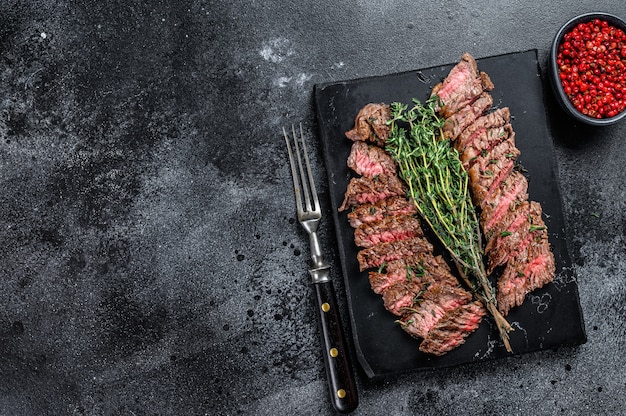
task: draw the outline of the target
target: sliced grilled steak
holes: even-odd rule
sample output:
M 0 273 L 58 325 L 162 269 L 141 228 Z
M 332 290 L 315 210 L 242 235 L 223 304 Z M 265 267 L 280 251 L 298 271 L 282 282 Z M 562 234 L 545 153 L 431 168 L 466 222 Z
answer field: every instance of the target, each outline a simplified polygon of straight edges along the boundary
M 457 309 L 471 301 L 472 295 L 468 292 L 460 288 L 456 288 L 444 285 L 432 284 L 418 297 L 417 301 L 409 310 L 405 307 L 402 327 L 406 332 L 415 337 L 425 338 L 430 330 L 434 327 L 447 312 Z
M 345 133 L 346 137 L 354 141 L 369 141 L 383 147 L 389 135 L 390 128 L 387 124 L 387 121 L 390 120 L 390 106 L 383 103 L 369 103 L 360 110 L 355 119 L 355 123 L 353 129 Z
M 508 107 L 504 107 L 479 117 L 458 136 L 455 145 L 460 152 L 467 146 L 483 131 L 494 128 L 501 127 L 510 122 L 510 111 Z
M 406 314 L 407 309 L 411 308 L 414 304 L 418 296 L 424 291 L 427 286 L 418 281 L 414 280 L 409 281 L 406 280 L 392 284 L 382 294 L 383 302 L 386 309 L 390 312 L 398 316 L 402 316 Z
M 369 272 L 369 280 L 373 291 L 378 294 L 382 293 L 392 284 L 404 281 L 418 281 L 422 283 L 436 283 L 455 287 L 460 286 L 457 278 L 453 275 L 444 259 L 440 256 L 435 256 L 431 253 L 423 252 L 415 254 L 414 256 L 391 261 L 386 264 L 384 272 L 376 271 Z
M 539 204 L 531 201 L 531 223 L 529 229 L 529 237 L 523 245 L 508 259 L 507 264 L 498 281 L 498 292 L 497 296 L 498 308 L 503 315 L 507 315 L 511 308 L 522 304 L 526 295 L 534 290 L 543 286 L 554 279 L 555 271 L 555 261 L 549 245 L 547 230 L 542 218 Z
M 515 210 L 520 203 L 528 199 L 528 181 L 522 174 L 516 171 L 512 171 L 490 197 L 484 200 L 481 205 L 482 209 L 480 220 L 481 226 L 484 234 L 489 241 L 493 230 L 500 231 L 504 231 L 504 227 L 498 230 L 498 227 L 504 225 L 505 227 L 510 223 L 504 220 L 505 215 L 510 212 Z
M 447 312 L 428 333 L 422 342 L 419 348 L 422 352 L 439 356 L 443 355 L 453 349 L 464 343 L 468 335 L 475 331 L 479 326 L 482 319 L 486 314 L 486 309 L 478 301 L 469 303 Z
M 424 252 L 432 252 L 433 246 L 426 239 L 419 237 L 396 241 L 386 243 L 381 243 L 371 248 L 363 249 L 357 253 L 357 258 L 361 271 L 371 268 L 377 268 L 384 264 L 394 260 L 415 255 Z
M 442 256 L 435 256 L 430 252 L 428 253 L 420 253 L 416 256 L 409 258 L 401 259 L 399 262 L 388 265 L 387 270 L 391 270 L 398 265 L 404 264 L 404 269 L 409 268 L 415 273 L 419 275 L 423 274 L 421 280 L 428 282 L 435 282 L 451 286 L 459 286 L 459 280 L 452 274 L 448 265 L 445 261 Z
M 532 238 L 531 227 L 532 218 L 537 215 L 537 208 L 539 208 L 539 217 L 541 214 L 539 204 L 530 204 L 526 202 L 515 211 L 518 215 L 506 229 L 493 236 L 486 246 L 484 251 L 487 255 L 487 273 L 491 273 L 496 267 L 506 264 L 509 259 L 519 251 L 524 249 L 530 242 Z
M 357 246 L 367 248 L 372 247 L 378 244 L 388 242 L 423 236 L 423 232 L 420 225 L 420 221 L 415 216 L 395 216 L 393 217 L 388 217 L 376 222 L 362 225 L 355 230 L 354 236 L 354 240 Z
M 383 149 L 377 146 L 370 145 L 361 141 L 357 141 L 353 143 L 350 154 L 347 161 L 347 165 L 358 174 L 372 178 L 378 175 L 396 175 L 396 164 L 389 154 Z
M 432 95 L 438 95 L 443 104 L 442 108 L 438 112 L 446 118 L 457 112 L 462 108 L 470 104 L 484 91 L 489 91 L 494 88 L 493 84 L 486 73 L 481 72 L 479 73 L 475 59 L 469 53 L 465 53 L 457 64 L 453 67 L 448 75 L 443 82 L 438 84 L 433 88 Z
M 484 155 L 491 151 L 499 144 L 503 141 L 509 139 L 514 142 L 514 133 L 510 124 L 506 124 L 506 125 L 498 127 L 482 130 L 474 138 L 460 153 L 460 159 L 466 169 L 469 169 L 475 162 L 479 156 Z
M 481 214 L 481 225 L 483 229 L 483 234 L 487 243 L 484 250 L 487 255 L 498 246 L 498 242 L 500 238 L 516 231 L 524 222 L 528 220 L 530 205 L 526 199 L 517 203 L 512 203 L 509 208 L 495 224 L 490 228 L 486 228 L 486 226 L 482 220 L 482 217 L 486 211 Z
M 395 284 L 413 280 L 413 274 L 408 270 L 404 270 L 397 272 L 389 272 L 371 271 L 368 273 L 368 277 L 372 290 L 377 294 L 381 294 L 390 287 Z M 417 281 L 419 282 L 422 280 L 418 278 Z
M 504 141 L 497 145 L 489 151 L 484 151 L 478 154 L 472 161 L 472 167 L 476 166 L 481 172 L 493 172 L 492 168 L 497 171 L 497 167 L 501 166 L 508 161 L 515 161 L 520 153 L 519 149 L 515 145 L 513 136 L 510 136 Z
M 345 210 L 350 207 L 360 205 L 366 203 L 375 203 L 391 196 L 405 195 L 406 191 L 404 185 L 396 175 L 379 175 L 373 178 L 364 177 L 352 178 L 349 183 L 347 189 L 343 203 L 339 208 L 339 212 Z
M 354 229 L 364 224 L 379 221 L 386 217 L 401 215 L 414 215 L 418 212 L 414 203 L 408 199 L 402 196 L 392 196 L 392 197 L 381 200 L 374 204 L 367 203 L 356 207 L 350 212 L 347 215 L 350 224 Z
M 484 201 L 489 199 L 500 186 L 511 172 L 514 166 L 514 163 L 520 152 L 510 140 L 506 140 L 484 156 L 479 156 L 474 164 L 468 171 L 471 192 L 474 204 L 482 207 Z
M 477 99 L 470 104 L 464 107 L 446 119 L 443 130 L 446 137 L 454 140 L 469 126 L 480 116 L 491 107 L 493 103 L 493 99 L 490 94 L 483 92 Z

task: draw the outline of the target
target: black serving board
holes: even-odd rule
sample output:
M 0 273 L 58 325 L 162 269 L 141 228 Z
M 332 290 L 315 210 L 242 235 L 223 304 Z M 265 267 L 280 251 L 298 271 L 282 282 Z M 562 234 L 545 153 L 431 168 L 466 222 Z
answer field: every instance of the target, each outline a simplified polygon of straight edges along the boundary
M 352 332 L 359 362 L 367 375 L 373 377 L 412 370 L 450 366 L 510 355 L 506 352 L 491 318 L 484 319 L 479 329 L 468 337 L 465 344 L 439 358 L 418 351 L 419 341 L 410 337 L 394 322 L 396 318 L 384 308 L 381 296 L 371 290 L 366 272 L 360 272 L 356 258 L 357 248 L 353 241 L 353 230 L 349 225 L 345 213 L 337 212 L 352 174 L 346 164 L 352 143 L 343 134 L 353 127 L 355 115 L 369 102 L 410 102 L 414 98 L 425 101 L 434 85 L 446 77 L 453 64 L 389 75 L 315 85 L 315 101 L 320 134 L 329 181 L 329 189 L 338 243 L 339 256 L 345 282 Z M 496 88 L 492 91 L 495 107 L 510 107 L 517 146 L 521 151 L 520 161 L 529 180 L 529 199 L 541 203 L 556 261 L 557 274 L 554 282 L 528 295 L 523 305 L 512 310 L 507 318 L 515 329 L 511 334 L 511 344 L 515 354 L 519 354 L 585 343 L 586 337 L 579 301 L 577 285 L 565 239 L 565 226 L 551 140 L 548 133 L 543 90 L 536 50 L 521 52 L 477 59 L 479 69 L 489 74 Z

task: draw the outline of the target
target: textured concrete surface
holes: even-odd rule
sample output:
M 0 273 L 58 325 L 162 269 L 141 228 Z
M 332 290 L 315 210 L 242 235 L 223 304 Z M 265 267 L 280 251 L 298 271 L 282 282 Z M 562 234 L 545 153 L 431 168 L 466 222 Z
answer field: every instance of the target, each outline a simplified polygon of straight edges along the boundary
M 479 57 L 537 48 L 544 69 L 550 43 L 559 25 L 578 13 L 600 10 L 626 17 L 626 5 L 621 1 L 484 1 L 282 1 L 34 1 L 0 0 L 0 415 L 132 415 L 331 414 L 310 289 L 306 284 L 308 241 L 296 222 L 280 126 L 303 119 L 308 135 L 317 136 L 311 93 L 314 83 L 389 73 L 455 62 L 465 50 Z M 577 126 L 563 116 L 548 93 L 547 107 L 568 224 L 568 237 L 577 275 L 588 340 L 585 345 L 449 369 L 406 374 L 370 382 L 357 370 L 360 404 L 355 414 L 620 414 L 625 393 L 626 231 L 625 124 L 599 129 Z M 320 231 L 328 258 L 333 264 L 341 308 L 346 308 L 330 215 Z M 312 139 L 314 171 L 326 206 L 326 179 L 319 147 Z

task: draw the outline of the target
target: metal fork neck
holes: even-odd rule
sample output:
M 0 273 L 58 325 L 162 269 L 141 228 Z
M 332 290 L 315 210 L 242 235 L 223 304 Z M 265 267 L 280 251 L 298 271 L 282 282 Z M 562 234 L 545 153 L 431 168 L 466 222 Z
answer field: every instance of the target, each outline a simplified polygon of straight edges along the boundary
M 314 231 L 309 234 L 310 240 L 311 260 L 312 258 L 313 268 L 308 271 L 311 277 L 311 283 L 321 283 L 330 281 L 330 272 L 329 274 L 330 267 L 324 260 L 320 244 L 316 232 Z

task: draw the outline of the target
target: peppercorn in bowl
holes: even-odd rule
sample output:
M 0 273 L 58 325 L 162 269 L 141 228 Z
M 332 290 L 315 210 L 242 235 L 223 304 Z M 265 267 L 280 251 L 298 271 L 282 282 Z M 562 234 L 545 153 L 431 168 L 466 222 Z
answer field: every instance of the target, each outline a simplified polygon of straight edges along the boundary
M 581 122 L 592 125 L 612 125 L 626 116 L 626 22 L 616 16 L 605 13 L 589 13 L 573 18 L 560 28 L 553 41 L 550 54 L 549 78 L 557 100 L 566 113 Z

